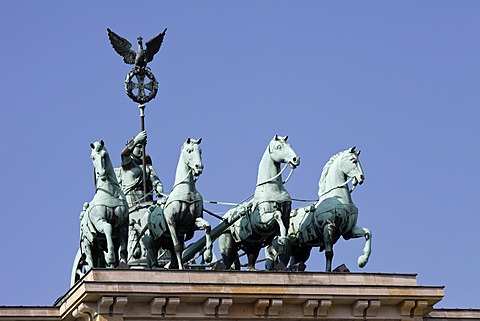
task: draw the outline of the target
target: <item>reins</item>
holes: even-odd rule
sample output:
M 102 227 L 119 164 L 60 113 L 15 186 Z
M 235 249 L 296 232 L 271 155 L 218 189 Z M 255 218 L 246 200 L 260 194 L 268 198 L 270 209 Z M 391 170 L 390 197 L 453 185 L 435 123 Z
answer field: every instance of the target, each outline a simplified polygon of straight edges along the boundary
M 353 177 L 349 177 L 345 182 L 339 185 L 333 187 L 319 195 L 319 200 L 318 198 L 317 203 L 315 206 L 316 209 L 318 207 L 320 203 L 318 202 L 322 196 L 323 196 L 338 188 L 341 188 L 347 185 L 348 185 L 348 183 L 352 181 Z M 352 193 L 356 186 L 354 185 L 350 191 L 350 193 Z
M 303 199 L 291 198 L 293 201 L 309 203 L 310 202 L 318 202 L 320 197 L 321 197 L 338 188 L 341 188 L 348 184 L 353 178 L 354 177 L 350 177 L 348 180 L 341 184 L 333 187 L 328 190 L 329 191 L 324 192 L 320 195 L 318 199 L 313 200 Z M 352 189 L 349 190 L 350 194 L 351 192 L 352 194 L 356 187 L 356 185 L 353 185 Z
M 268 183 L 276 179 L 283 174 L 287 167 L 287 165 L 285 165 L 281 171 L 277 174 L 271 178 L 263 182 L 257 184 L 256 187 L 257 187 L 264 184 Z M 294 170 L 293 166 L 291 169 L 291 171 L 287 178 L 282 184 L 285 184 L 290 178 Z
M 351 177 L 343 183 L 339 185 L 333 187 L 319 195 L 319 198 L 338 188 L 341 188 L 348 184 L 353 178 L 354 177 Z M 354 190 L 352 189 L 353 190 L 349 192 L 351 192 Z
M 241 204 L 249 199 L 254 196 L 254 192 L 248 196 L 238 203 L 226 202 L 217 201 L 203 200 L 204 203 L 206 203 L 222 205 L 237 206 Z M 273 177 L 263 182 L 256 185 L 257 187 L 264 184 L 268 183 L 274 180 L 280 176 L 285 170 L 286 170 L 287 166 L 287 164 L 280 172 Z M 291 168 L 291 170 L 287 178 L 282 183 L 282 184 L 286 184 L 289 180 L 293 174 L 294 168 Z
M 183 183 L 187 182 L 187 180 L 191 173 L 194 177 L 196 177 L 192 174 L 192 170 L 190 167 L 189 170 L 187 173 L 186 177 L 182 180 L 177 183 L 172 187 L 172 192 L 174 188 Z M 197 177 L 193 179 L 195 184 L 198 179 L 198 177 Z

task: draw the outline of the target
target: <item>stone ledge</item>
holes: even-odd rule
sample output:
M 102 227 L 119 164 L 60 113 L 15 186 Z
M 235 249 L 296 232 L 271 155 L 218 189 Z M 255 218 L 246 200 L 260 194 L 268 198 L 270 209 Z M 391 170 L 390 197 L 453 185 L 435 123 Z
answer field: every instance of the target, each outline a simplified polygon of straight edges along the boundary
M 167 282 L 170 283 L 198 283 L 221 284 L 225 283 L 246 284 L 265 284 L 267 280 L 275 279 L 275 284 L 302 284 L 331 285 L 331 284 L 352 286 L 360 284 L 379 285 L 385 285 L 418 286 L 416 278 L 416 274 L 397 274 L 375 273 L 335 273 L 313 272 L 273 272 L 257 271 L 253 272 L 245 271 L 238 272 L 234 271 L 188 270 L 114 270 L 115 273 L 108 269 L 94 269 L 95 273 L 89 273 L 82 279 L 86 281 L 119 282 L 125 281 L 135 283 Z M 168 278 L 165 278 L 165 273 L 168 273 Z
M 443 320 L 447 321 L 466 320 L 480 320 L 480 309 L 435 309 L 427 315 L 424 319 L 427 320 L 443 321 Z
M 57 321 L 62 320 L 59 307 L 31 307 L 27 306 L 15 307 L 10 307 L 0 306 L 0 320 L 34 320 Z
M 417 286 L 416 275 L 384 274 L 289 272 L 285 273 L 233 271 L 191 271 L 105 270 L 92 270 L 63 296 L 49 312 L 19 309 L 8 317 L 0 307 L 0 320 L 86 320 L 206 320 L 254 320 L 259 318 L 278 320 L 318 319 L 339 320 L 402 320 L 419 321 L 432 310 L 434 304 L 441 300 L 444 294 L 443 287 L 427 286 Z M 45 318 L 38 317 L 28 318 L 33 313 L 44 314 Z

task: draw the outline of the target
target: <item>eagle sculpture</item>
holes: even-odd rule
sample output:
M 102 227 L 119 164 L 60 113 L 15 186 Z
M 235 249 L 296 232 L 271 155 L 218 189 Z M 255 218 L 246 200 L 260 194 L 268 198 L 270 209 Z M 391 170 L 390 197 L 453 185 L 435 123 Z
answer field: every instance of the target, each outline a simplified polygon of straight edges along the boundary
M 137 38 L 138 42 L 138 51 L 132 51 L 132 45 L 129 41 L 113 32 L 113 31 L 107 28 L 108 36 L 112 46 L 117 53 L 121 56 L 126 64 L 134 64 L 135 68 L 139 68 L 141 69 L 146 68 L 148 62 L 152 61 L 154 56 L 159 50 L 163 41 L 167 29 L 153 38 L 146 42 L 146 49 L 143 48 L 142 42 L 143 38 L 140 36 Z

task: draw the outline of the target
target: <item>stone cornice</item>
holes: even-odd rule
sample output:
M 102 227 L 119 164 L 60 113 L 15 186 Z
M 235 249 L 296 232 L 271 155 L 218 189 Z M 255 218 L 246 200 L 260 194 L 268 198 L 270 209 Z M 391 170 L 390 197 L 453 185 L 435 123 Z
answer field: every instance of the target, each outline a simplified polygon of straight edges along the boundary
M 263 318 L 278 320 L 320 319 L 337 320 L 365 320 L 422 320 L 442 298 L 444 294 L 443 287 L 433 286 L 417 286 L 416 275 L 400 274 L 381 274 L 288 272 L 282 273 L 274 272 L 195 271 L 191 270 L 177 271 L 124 270 L 92 270 L 56 303 L 56 310 L 51 310 L 48 318 L 28 318 L 47 320 L 139 320 L 217 320 L 221 319 L 248 320 Z M 0 307 L 0 320 L 7 320 L 5 312 Z M 8 320 L 27 320 L 14 315 Z
M 480 320 L 480 309 L 436 309 L 430 313 L 425 319 L 430 321 L 465 320 L 473 321 L 474 320 Z

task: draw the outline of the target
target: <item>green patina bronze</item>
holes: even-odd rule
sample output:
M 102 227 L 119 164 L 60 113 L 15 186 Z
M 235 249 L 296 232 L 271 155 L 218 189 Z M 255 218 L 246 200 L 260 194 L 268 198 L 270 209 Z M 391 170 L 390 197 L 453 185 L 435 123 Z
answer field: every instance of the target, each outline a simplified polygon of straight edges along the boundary
M 287 251 L 289 257 L 291 254 L 291 266 L 304 263 L 308 260 L 312 247 L 320 247 L 320 251 L 325 251 L 326 261 L 326 271 L 331 271 L 333 256 L 333 246 L 341 236 L 346 240 L 353 238 L 365 237 L 366 241 L 362 255 L 358 259 L 358 266 L 363 267 L 367 264 L 371 251 L 371 233 L 369 229 L 357 226 L 358 210 L 352 200 L 348 184 L 351 180 L 354 187 L 364 182 L 364 174 L 359 159 L 360 152 L 356 152 L 354 147 L 332 156 L 323 169 L 319 183 L 319 201 L 309 206 L 293 210 L 290 217 L 290 223 L 288 231 L 288 244 L 290 248 Z M 267 249 L 267 270 L 272 269 L 279 252 L 275 243 Z
M 127 74 L 125 81 L 125 89 L 129 98 L 140 104 L 144 104 L 154 99 L 158 91 L 158 83 L 155 77 L 146 65 L 152 61 L 155 55 L 160 49 L 167 29 L 153 38 L 146 42 L 146 49 L 143 48 L 143 39 L 140 35 L 137 39 L 138 47 L 136 51 L 132 50 L 132 45 L 129 41 L 113 32 L 112 30 L 107 29 L 109 39 L 112 46 L 117 53 L 123 57 L 123 61 L 127 64 L 133 64 L 134 68 Z
M 136 136 L 128 142 L 121 154 L 121 158 L 122 162 L 121 167 L 115 169 L 118 181 L 127 198 L 127 201 L 130 207 L 146 201 L 153 201 L 153 191 L 159 197 L 161 197 L 163 193 L 163 185 L 156 172 L 153 166 L 152 161 L 149 155 L 145 155 L 146 159 L 147 194 L 144 193 L 143 186 L 143 177 L 142 173 L 143 157 L 143 147 L 145 146 L 147 139 L 147 135 L 146 131 L 142 131 Z
M 143 153 L 147 140 L 147 135 L 146 131 L 142 131 L 128 142 L 121 154 L 121 167 L 115 168 L 117 179 L 126 197 L 129 207 L 129 215 L 128 260 L 128 265 L 146 265 L 147 260 L 145 247 L 141 239 L 144 236 L 142 232 L 146 225 L 148 215 L 147 210 L 153 203 L 155 193 L 157 197 L 161 198 L 163 193 L 163 184 L 156 173 L 149 155 L 145 155 L 145 173 L 146 181 L 144 185 L 143 164 Z
M 194 231 L 200 229 L 205 231 L 206 243 L 205 248 L 204 259 L 207 263 L 211 262 L 213 256 L 212 251 L 212 243 L 210 235 L 211 227 L 209 223 L 203 219 L 203 199 L 201 195 L 197 190 L 195 186 L 195 182 L 202 173 L 204 168 L 201 157 L 201 149 L 199 145 L 202 139 L 197 140 L 188 138 L 182 146 L 175 177 L 175 183 L 171 193 L 167 197 L 165 203 L 155 208 L 151 208 L 148 220 L 148 227 L 149 233 L 144 239 L 147 250 L 148 267 L 152 268 L 156 268 L 160 267 L 157 260 L 159 248 L 163 248 L 169 250 L 172 257 L 170 268 L 176 268 L 183 269 L 182 254 L 184 247 L 184 241 L 191 239 L 193 237 Z
M 285 163 L 291 166 L 292 170 L 300 164 L 300 159 L 287 141 L 287 137 L 275 136 L 268 145 L 259 164 L 256 189 L 251 205 L 242 205 L 242 209 L 248 212 L 240 215 L 239 219 L 234 222 L 219 238 L 219 244 L 223 262 L 229 269 L 237 259 L 237 253 L 240 248 L 244 250 L 248 257 L 248 269 L 253 270 L 261 248 L 270 243 L 275 236 L 280 236 L 280 243 L 286 240 L 291 206 L 291 199 L 283 184 L 280 168 L 280 164 Z M 231 215 L 238 216 L 238 209 L 234 208 L 226 213 L 224 217 L 225 221 L 232 221 Z M 239 265 L 234 268 L 239 269 Z
M 110 42 L 115 51 L 122 56 L 125 63 L 135 65 L 125 79 L 125 91 L 134 102 L 140 103 L 141 132 L 128 142 L 121 155 L 121 166 L 113 169 L 108 153 L 102 140 L 91 144 L 95 172 L 95 195 L 92 201 L 84 204 L 80 217 L 80 248 L 77 254 L 72 272 L 72 284 L 90 269 L 100 267 L 121 267 L 176 268 L 213 266 L 212 241 L 218 238 L 224 268 L 240 269 L 238 252 L 241 248 L 248 256 L 248 270 L 253 270 L 261 248 L 266 247 L 267 262 L 266 269 L 286 269 L 287 265 L 296 266 L 303 263 L 309 258 L 312 247 L 319 247 L 326 255 L 326 271 L 331 271 L 334 245 L 341 236 L 346 239 L 364 237 L 366 241 L 363 253 L 357 261 L 361 268 L 368 262 L 371 251 L 371 233 L 368 229 L 357 226 L 358 209 L 353 203 L 348 185 L 351 181 L 354 187 L 363 182 L 364 178 L 359 159 L 359 153 L 353 148 L 334 155 L 324 167 L 319 184 L 319 200 L 312 205 L 291 211 L 292 198 L 283 185 L 300 163 L 300 159 L 287 141 L 287 137 L 275 136 L 269 143 L 259 164 L 256 188 L 252 200 L 243 202 L 227 212 L 214 229 L 203 218 L 204 211 L 214 215 L 203 207 L 204 200 L 195 187 L 196 181 L 203 171 L 200 143 L 201 139 L 187 139 L 182 147 L 175 177 L 175 183 L 169 196 L 163 193 L 163 186 L 145 149 L 147 138 L 144 120 L 145 103 L 156 97 L 158 84 L 148 65 L 160 48 L 167 29 L 147 42 L 144 50 L 142 38 L 138 37 L 138 51 L 132 51 L 130 42 L 107 29 Z M 185 250 L 184 242 L 192 238 L 195 230 L 204 229 L 206 234 Z M 287 179 L 283 182 L 282 175 L 289 165 L 292 169 Z M 201 255 L 203 259 L 201 264 L 191 263 Z
M 74 265 L 73 280 L 77 280 L 86 272 L 92 268 L 104 267 L 113 268 L 122 264 L 126 267 L 127 259 L 128 215 L 128 206 L 125 195 L 119 185 L 108 153 L 102 140 L 91 144 L 91 156 L 94 168 L 95 178 L 95 194 L 92 200 L 88 203 L 84 204 L 80 217 L 81 222 L 80 231 L 80 248 Z

